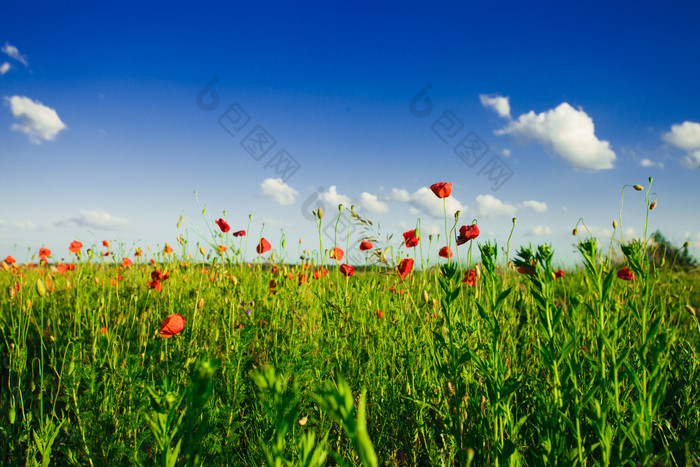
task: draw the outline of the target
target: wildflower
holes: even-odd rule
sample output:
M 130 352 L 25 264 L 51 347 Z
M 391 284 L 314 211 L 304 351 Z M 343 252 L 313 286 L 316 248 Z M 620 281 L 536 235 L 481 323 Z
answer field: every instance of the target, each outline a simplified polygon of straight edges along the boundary
M 133 263 L 128 257 L 124 257 L 121 263 L 121 266 L 125 268 L 131 266 Z
M 462 282 L 467 284 L 470 287 L 475 287 L 476 283 L 476 273 L 474 269 L 470 269 L 470 270 L 465 272 Z
M 162 324 L 160 330 L 160 336 L 163 338 L 169 338 L 179 333 L 183 330 L 186 323 L 184 317 L 179 314 L 172 314 L 165 319 Z
M 398 267 L 398 273 L 401 278 L 401 279 L 405 279 L 406 276 L 410 273 L 412 269 L 414 264 L 414 260 L 410 258 L 407 258 L 402 260 Z
M 436 183 L 430 186 L 430 188 L 433 192 L 438 198 L 445 198 L 450 196 L 452 189 L 452 183 L 440 182 L 442 183 Z
M 107 333 L 107 329 L 106 327 L 102 327 L 100 330 L 100 333 L 104 335 L 108 334 Z
M 346 263 L 340 266 L 340 272 L 346 277 L 354 275 L 355 269 L 354 271 L 354 267 Z
M 218 245 L 219 252 L 223 254 L 227 249 L 227 247 L 223 245 Z
M 277 284 L 274 279 L 271 279 L 269 282 L 269 287 L 270 291 L 273 291 L 277 286 Z
M 640 185 L 636 184 L 637 185 L 633 185 L 633 188 L 637 191 L 642 191 L 643 189 L 644 188 Z
M 384 312 L 383 314 L 382 310 L 376 310 L 376 316 L 378 319 L 382 319 L 384 316 Z
M 322 267 L 319 268 L 313 272 L 313 278 L 315 279 L 319 279 L 324 276 L 328 274 L 328 272 Z
M 338 261 L 342 260 L 344 254 L 343 250 L 337 247 L 331 249 L 329 253 L 330 258 L 335 260 Z
M 44 259 L 51 256 L 51 250 L 43 247 L 41 249 L 40 247 L 39 257 L 42 259 Z
M 69 248 L 69 251 L 75 254 L 79 254 L 81 249 L 83 245 L 81 242 L 75 240 L 70 244 Z
M 458 246 L 463 244 L 470 240 L 479 237 L 479 230 L 478 225 L 475 223 L 470 225 L 463 225 L 461 228 L 460 226 L 459 235 L 456 241 Z
M 416 235 L 416 230 L 414 229 L 403 233 L 404 240 L 405 242 L 405 246 L 408 248 L 414 247 L 418 244 L 420 239 L 418 235 Z
M 151 281 L 147 284 L 149 288 L 154 289 L 158 291 L 162 291 L 162 286 L 161 281 L 167 280 L 170 276 L 169 271 L 163 274 L 160 270 L 156 269 L 151 274 Z
M 221 231 L 225 233 L 229 232 L 230 228 L 229 224 L 221 218 L 215 221 L 216 223 L 219 227 Z
M 102 243 L 104 247 L 109 248 L 110 246 L 110 242 L 107 240 L 103 240 Z
M 69 265 L 67 264 L 61 264 L 56 266 L 56 270 L 58 274 L 63 274 L 69 269 Z
M 371 242 L 367 240 L 363 240 L 360 245 L 360 251 L 363 251 L 368 250 L 373 248 L 373 246 Z
M 263 254 L 271 249 L 271 245 L 270 244 L 265 238 L 261 238 L 260 242 L 259 243 L 256 248 L 257 253 L 259 254 Z
M 235 237 L 244 236 L 246 235 L 246 234 L 245 230 L 240 230 L 231 234 Z
M 439 256 L 445 258 L 450 258 L 454 255 L 453 254 L 451 250 L 448 246 L 443 246 L 439 251 Z
M 563 269 L 559 269 L 558 271 L 554 272 L 555 279 L 556 278 L 560 278 L 564 276 L 565 275 L 565 271 L 564 273 Z
M 168 255 L 169 255 L 173 253 L 173 250 L 171 246 L 169 246 L 166 242 L 163 252 Z
M 630 271 L 628 267 L 625 267 L 617 272 L 617 277 L 620 279 L 628 281 L 633 281 L 635 277 L 634 272 Z
M 136 248 L 134 255 L 134 257 L 141 257 L 143 254 L 143 252 L 141 248 Z
M 650 210 L 654 210 L 656 206 L 656 201 L 655 201 L 651 203 L 649 207 Z
M 16 263 L 16 261 L 14 257 L 10 255 L 9 255 L 5 258 L 4 262 L 10 265 L 12 265 Z
M 522 266 L 517 269 L 517 271 L 521 274 L 525 274 L 534 275 L 535 273 L 534 269 L 527 266 Z M 537 264 L 533 258 L 531 261 L 530 259 L 530 263 L 534 266 Z
M 110 256 L 110 252 L 103 252 L 102 251 L 101 256 L 105 257 Z

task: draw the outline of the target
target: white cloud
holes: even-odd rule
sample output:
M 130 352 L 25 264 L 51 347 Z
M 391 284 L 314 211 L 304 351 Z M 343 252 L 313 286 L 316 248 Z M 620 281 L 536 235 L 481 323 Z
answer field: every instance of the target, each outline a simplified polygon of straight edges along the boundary
M 549 227 L 545 226 L 531 226 L 526 232 L 525 236 L 531 236 L 538 237 L 550 235 L 552 234 L 552 230 Z
M 28 66 L 27 56 L 20 54 L 20 53 L 17 47 L 13 46 L 6 42 L 3 48 L 0 50 L 12 58 L 18 61 L 26 66 Z
M 489 194 L 484 195 L 478 195 L 476 199 L 477 203 L 477 211 L 479 216 L 488 219 L 511 217 L 514 215 L 517 209 L 515 206 L 505 203 Z
M 384 213 L 388 211 L 388 205 L 384 202 L 379 200 L 376 195 L 373 195 L 367 192 L 363 192 L 360 197 L 359 203 L 361 207 L 365 210 L 369 212 L 376 213 Z
M 511 121 L 505 128 L 495 131 L 497 135 L 509 134 L 525 140 L 536 140 L 546 148 L 552 151 L 560 156 L 575 168 L 580 168 L 598 170 L 611 168 L 616 157 L 607 141 L 600 141 L 595 135 L 595 128 L 592 120 L 582 109 L 576 110 L 567 103 L 562 103 L 556 108 L 537 114 L 533 111 L 521 115 L 517 120 Z
M 662 163 L 658 163 L 646 158 L 642 158 L 644 159 L 641 159 L 640 164 L 642 167 L 655 167 L 664 168 L 664 164 Z
M 468 208 L 466 205 L 463 205 L 453 196 L 445 198 L 439 198 L 427 187 L 422 187 L 411 195 L 411 202 L 413 206 L 432 217 L 440 219 L 444 218 L 446 209 L 447 218 L 453 217 L 456 211 L 460 211 L 464 214 Z M 443 208 L 443 199 L 445 200 L 445 209 Z
M 123 230 L 129 228 L 130 224 L 128 220 L 124 218 L 119 218 L 101 210 L 92 210 L 94 211 L 80 210 L 80 216 L 70 218 L 64 221 L 60 221 L 53 223 L 57 227 L 62 227 L 72 225 L 76 225 L 80 227 L 106 231 Z
M 700 149 L 700 124 L 694 122 L 686 121 L 682 124 L 676 124 L 672 125 L 671 130 L 663 136 L 663 139 L 673 145 L 690 152 L 697 149 Z
M 545 212 L 547 211 L 547 207 L 546 203 L 533 200 L 529 200 L 521 203 L 520 206 L 522 208 L 528 208 L 533 210 L 537 212 Z
M 489 108 L 497 112 L 500 117 L 511 119 L 510 112 L 509 98 L 497 95 L 490 95 L 480 94 L 479 96 L 481 103 L 484 107 Z
M 38 227 L 31 221 L 21 221 L 23 222 L 18 222 L 14 223 L 13 227 L 20 230 L 25 230 L 29 231 L 34 230 Z
M 411 200 L 411 196 L 408 191 L 404 189 L 400 189 L 392 188 L 391 193 L 387 199 L 387 201 L 402 202 L 408 202 Z
M 322 200 L 332 206 L 336 207 L 342 204 L 346 207 L 350 207 L 353 203 L 351 198 L 345 195 L 338 193 L 336 185 L 332 185 L 327 192 L 323 192 L 320 196 Z
M 511 150 L 509 149 L 503 149 L 501 153 L 506 157 L 511 157 Z
M 55 110 L 45 106 L 40 101 L 32 101 L 29 97 L 15 95 L 11 97 L 5 97 L 5 101 L 10 107 L 12 114 L 19 122 L 12 125 L 11 130 L 25 133 L 33 144 L 41 144 L 41 140 L 49 141 L 55 139 L 56 135 L 67 127 L 60 119 Z
M 590 232 L 597 238 L 610 238 L 612 235 L 612 231 L 608 229 L 604 228 L 596 227 L 589 227 Z M 579 237 L 583 233 L 588 233 L 585 228 L 579 228 Z
M 0 64 L 0 75 L 4 75 L 10 70 L 11 66 L 8 62 L 4 62 L 1 66 Z
M 280 178 L 275 179 L 271 178 L 266 178 L 261 184 L 262 196 L 265 198 L 270 199 L 283 206 L 294 204 L 298 192 L 287 184 Z

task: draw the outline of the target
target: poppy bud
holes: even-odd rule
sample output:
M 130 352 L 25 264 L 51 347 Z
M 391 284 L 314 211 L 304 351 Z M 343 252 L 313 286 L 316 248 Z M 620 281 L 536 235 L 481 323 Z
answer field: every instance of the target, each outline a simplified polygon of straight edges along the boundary
M 282 248 L 285 248 L 286 246 L 286 239 L 283 239 L 282 242 Z
M 299 238 L 299 244 L 302 244 L 302 238 Z
M 654 179 L 650 176 L 648 179 L 649 183 L 651 184 L 653 180 Z
M 459 211 L 456 211 L 454 215 L 455 221 L 459 221 L 458 220 L 461 214 L 461 211 L 457 210 Z
M 339 212 L 342 212 L 343 206 L 344 205 L 340 204 L 338 206 Z
M 205 207 L 202 212 L 202 215 L 205 215 L 207 210 L 206 207 Z
M 318 218 L 321 219 L 323 218 L 323 210 L 319 205 L 317 212 Z
M 199 250 L 202 256 L 205 256 L 206 254 L 204 249 L 201 245 Z
M 5 270 L 5 271 L 9 271 L 10 269 L 8 265 L 3 260 L 2 265 Z
M 429 296 L 427 290 L 424 289 L 423 294 L 423 299 L 426 304 L 430 303 L 429 302 Z
M 690 242 L 688 241 L 687 241 L 683 244 L 683 248 L 688 248 L 690 246 Z
M 653 202 L 652 202 L 649 208 L 651 210 L 653 210 L 656 206 L 656 201 L 655 201 Z
M 616 229 L 618 225 L 617 221 L 615 220 L 613 220 L 612 225 L 614 229 Z
M 12 407 L 11 407 L 8 412 L 8 418 L 11 425 L 15 423 L 16 416 L 16 412 L 14 408 Z
M 517 219 L 518 218 L 513 217 L 512 219 L 512 223 L 515 224 Z
M 633 185 L 633 188 L 637 191 L 642 191 L 643 189 L 644 188 L 640 185 Z
M 577 235 L 577 230 L 575 227 L 572 232 L 572 235 L 575 236 Z
M 46 288 L 44 284 L 41 280 L 42 279 L 37 279 L 36 286 L 36 290 L 39 295 L 39 296 L 44 297 L 46 296 Z

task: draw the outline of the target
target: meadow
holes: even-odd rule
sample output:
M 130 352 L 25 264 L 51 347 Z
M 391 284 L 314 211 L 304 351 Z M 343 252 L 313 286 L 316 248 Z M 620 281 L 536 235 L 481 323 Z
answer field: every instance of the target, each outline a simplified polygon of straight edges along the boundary
M 699 465 L 700 461 L 700 327 L 696 311 L 700 303 L 698 268 L 679 268 L 680 249 L 667 258 L 646 231 L 640 239 L 623 238 L 616 220 L 613 240 L 599 241 L 580 222 L 571 234 L 580 254 L 577 267 L 566 271 L 556 268 L 555 252 L 549 245 L 501 246 L 479 235 L 478 223 L 462 225 L 446 215 L 444 238 L 421 240 L 420 227 L 403 234 L 402 246 L 392 248 L 370 235 L 360 244 L 324 245 L 320 231 L 329 214 L 315 210 L 320 246 L 293 264 L 284 259 L 285 238 L 277 248 L 246 230 L 233 232 L 225 219 L 209 219 L 211 240 L 195 244 L 180 235 L 172 246 L 114 253 L 109 241 L 87 247 L 76 241 L 67 246 L 72 262 L 57 263 L 52 256 L 66 256 L 40 248 L 37 265 L 21 265 L 9 255 L 0 270 L 0 385 L 0 464 L 5 465 L 304 465 Z M 349 249 L 361 249 L 368 259 L 365 266 L 343 262 Z M 647 187 L 629 186 L 628 191 L 643 191 L 648 217 L 656 204 Z M 451 184 L 435 184 L 430 189 L 443 200 L 450 195 Z M 359 224 L 368 222 L 346 207 L 339 212 Z M 245 259 L 247 240 L 257 245 L 257 258 Z

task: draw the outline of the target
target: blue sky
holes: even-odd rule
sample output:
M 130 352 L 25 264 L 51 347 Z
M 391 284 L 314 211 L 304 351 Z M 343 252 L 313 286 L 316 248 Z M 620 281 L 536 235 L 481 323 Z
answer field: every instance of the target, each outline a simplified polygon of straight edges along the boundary
M 690 240 L 692 253 L 700 254 L 700 105 L 697 19 L 700 7 L 689 2 L 649 6 L 637 3 L 569 5 L 475 4 L 356 3 L 347 7 L 236 2 L 196 6 L 124 3 L 107 6 L 75 3 L 68 8 L 38 1 L 29 8 L 16 3 L 4 6 L 0 22 L 0 163 L 0 258 L 12 253 L 21 264 L 43 245 L 54 250 L 54 259 L 68 258 L 67 245 L 76 238 L 88 245 L 105 239 L 124 243 L 123 254 L 134 245 L 158 247 L 187 232 L 191 242 L 201 241 L 196 232 L 207 232 L 193 193 L 207 206 L 209 222 L 224 215 L 234 230 L 245 229 L 252 213 L 250 252 L 262 225 L 274 246 L 284 230 L 292 257 L 301 236 L 304 250 L 318 247 L 315 226 L 301 211 L 309 199 L 333 212 L 339 202 L 355 205 L 357 212 L 381 226 L 380 234 L 398 236 L 421 219 L 423 236 L 444 231 L 441 203 L 425 188 L 435 182 L 450 181 L 455 185 L 447 208 L 462 210 L 460 225 L 477 218 L 483 235 L 505 245 L 513 217 L 517 218 L 513 245 L 551 242 L 562 265 L 576 262 L 571 231 L 579 218 L 608 246 L 623 184 L 643 184 L 652 176 L 659 206 L 650 214 L 649 231 L 658 229 L 677 245 Z M 629 236 L 642 235 L 645 209 L 643 194 L 627 189 L 622 224 Z M 264 153 L 252 141 L 262 133 L 276 142 Z M 180 214 L 187 219 L 176 229 Z

